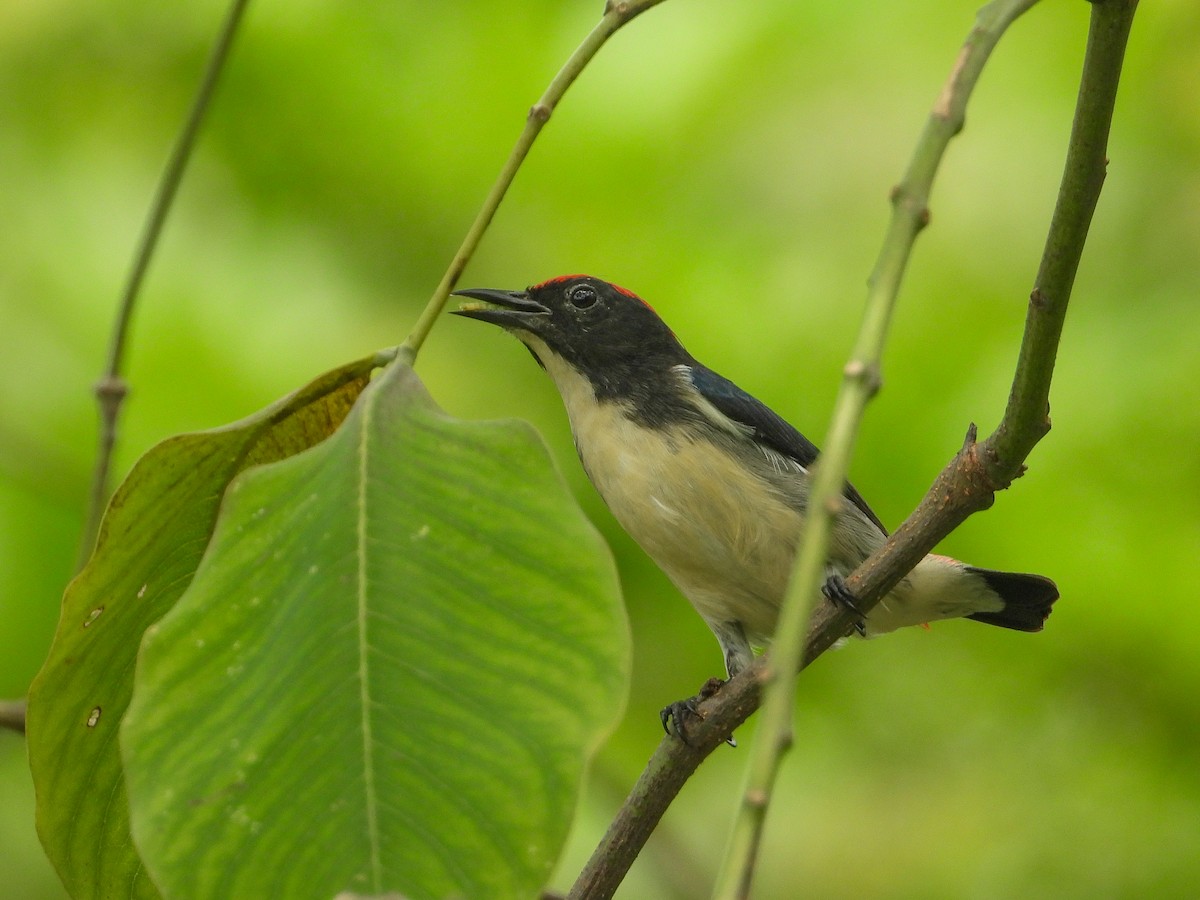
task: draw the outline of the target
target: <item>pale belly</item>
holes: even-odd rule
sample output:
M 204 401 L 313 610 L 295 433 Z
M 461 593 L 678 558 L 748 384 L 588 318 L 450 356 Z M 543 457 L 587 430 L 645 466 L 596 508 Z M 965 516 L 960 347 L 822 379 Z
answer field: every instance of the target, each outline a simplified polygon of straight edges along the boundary
M 803 525 L 802 515 L 782 500 L 777 489 L 741 469 L 736 461 L 704 440 L 691 440 L 679 432 L 671 440 L 633 425 L 614 407 L 606 422 L 589 422 L 619 440 L 580 440 L 581 457 L 587 473 L 620 524 L 683 592 L 703 618 L 711 622 L 740 621 L 754 642 L 763 644 L 773 631 Z

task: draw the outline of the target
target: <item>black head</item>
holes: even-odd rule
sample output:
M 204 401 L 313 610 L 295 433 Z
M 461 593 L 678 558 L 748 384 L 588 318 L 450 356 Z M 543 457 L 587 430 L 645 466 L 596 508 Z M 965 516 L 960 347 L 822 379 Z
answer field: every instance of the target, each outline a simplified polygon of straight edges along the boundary
M 551 279 L 519 292 L 488 289 L 457 290 L 456 295 L 480 301 L 487 305 L 465 305 L 455 313 L 502 326 L 522 339 L 545 367 L 548 361 L 542 357 L 547 350 L 557 355 L 590 380 L 598 395 L 622 395 L 654 373 L 664 372 L 674 365 L 691 363 L 691 357 L 651 307 L 628 290 L 588 275 L 568 275 Z

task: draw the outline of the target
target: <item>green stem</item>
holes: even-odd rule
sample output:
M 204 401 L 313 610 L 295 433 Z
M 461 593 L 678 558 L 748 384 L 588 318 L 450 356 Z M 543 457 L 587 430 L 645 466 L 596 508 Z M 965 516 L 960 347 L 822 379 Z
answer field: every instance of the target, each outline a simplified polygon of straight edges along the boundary
M 249 0 L 233 0 L 227 11 L 208 59 L 200 86 L 162 174 L 121 295 L 110 341 L 105 371 L 95 386 L 100 418 L 99 447 L 89 495 L 89 505 L 75 570 L 81 569 L 92 552 L 110 493 L 110 474 L 120 412 L 128 387 L 122 375 L 125 347 L 133 314 L 143 281 L 196 141 L 200 128 Z
M 769 656 L 762 719 L 752 752 L 741 806 L 713 897 L 731 900 L 748 896 L 765 820 L 782 757 L 793 743 L 794 674 L 801 668 L 807 627 L 824 579 L 835 515 L 840 506 L 857 432 L 867 403 L 880 386 L 879 368 L 889 326 L 906 266 L 918 233 L 928 223 L 928 199 L 936 171 L 952 138 L 961 130 L 968 99 L 989 56 L 1009 24 L 1038 0 L 995 0 L 981 10 L 930 115 L 905 176 L 892 195 L 893 216 L 871 278 L 863 320 L 851 361 L 846 366 L 824 450 L 812 476 L 805 531 Z
M 414 327 L 402 346 L 408 359 L 414 359 L 435 323 L 443 312 L 450 293 L 470 260 L 537 137 L 568 89 L 611 36 L 634 17 L 659 4 L 664 0 L 631 0 L 627 2 L 613 2 L 606 3 L 604 16 L 573 53 L 529 112 L 523 129 L 464 239 Z
M 1000 424 L 990 437 L 976 444 L 973 425 L 962 448 L 941 473 L 914 513 L 896 530 L 885 547 L 865 563 L 855 575 L 862 590 L 871 593 L 894 583 L 942 538 L 973 513 L 991 506 L 995 492 L 1006 488 L 1024 471 L 1024 462 L 1037 442 L 1047 433 L 1050 385 L 1071 291 L 1103 182 L 1107 159 L 1107 144 L 1126 44 L 1138 0 L 1105 0 L 1093 3 L 1081 83 L 1059 193 L 1028 308 L 1024 334 L 1008 404 Z
M 1099 0 L 1093 4 L 1087 51 L 1059 201 L 1043 252 L 1037 291 L 1066 303 L 1101 184 L 1093 174 L 1105 164 L 1107 138 L 1127 39 L 1137 0 Z M 762 685 L 778 661 L 762 657 L 699 706 L 699 718 L 690 728 L 688 745 L 670 736 L 663 739 L 604 836 L 569 896 L 576 898 L 610 898 L 664 813 L 700 763 L 758 708 Z M 987 480 L 987 471 L 979 462 L 979 448 L 987 446 L 988 463 L 999 467 L 1001 474 L 1019 472 L 1025 456 L 1002 457 L 1006 444 L 998 439 L 975 445 L 973 427 L 962 452 L 947 466 L 919 506 L 883 547 L 846 580 L 861 606 L 870 608 L 970 513 L 987 507 L 991 492 L 1005 485 Z M 848 615 L 825 604 L 816 607 L 799 667 L 804 668 L 845 634 L 852 621 Z M 1023 344 L 1009 410 L 1022 408 L 1041 391 L 1041 380 L 1021 374 L 1026 366 L 1043 367 L 1056 347 L 1040 338 Z M 1029 318 L 1044 316 L 1037 301 L 1030 304 Z M 995 433 L 1021 428 L 1007 419 Z M 1018 435 L 1011 439 L 1019 449 L 1029 438 Z M 1042 325 L 1035 322 L 1027 331 L 1039 332 Z
M 1060 248 L 1043 256 L 1030 301 L 1016 376 L 1002 423 L 988 440 L 989 458 L 1024 459 L 1049 428 L 1049 390 L 1070 294 L 1088 232 L 1105 177 L 1107 164 L 1106 149 L 1121 71 L 1121 65 L 1138 0 L 1105 0 L 1094 3 L 1079 97 L 1060 188 L 1047 238 L 1047 247 Z M 1011 480 L 1017 471 L 995 473 Z
M 663 739 L 604 836 L 571 894 L 575 898 L 610 898 L 674 798 L 702 761 L 759 707 L 761 687 L 778 661 L 762 657 L 699 706 L 700 717 L 690 728 L 688 745 L 670 736 Z M 1105 0 L 1094 3 L 1080 92 L 1058 207 L 1043 253 L 1037 290 L 1066 302 L 1101 182 L 1082 174 L 1104 166 L 1106 144 L 1126 42 L 1137 0 Z M 983 475 L 972 428 L 962 452 L 947 466 L 919 506 L 887 543 L 846 580 L 863 607 L 871 607 L 970 513 L 986 507 L 991 491 L 1002 487 Z M 823 604 L 814 612 L 800 666 L 804 668 L 834 643 L 852 625 L 849 615 Z M 1003 472 L 1018 472 L 1025 457 L 1000 457 L 1003 447 L 999 441 L 989 447 L 989 462 L 1001 466 Z M 1023 345 L 1019 366 L 1044 366 L 1045 342 Z M 1018 370 L 1014 380 L 1015 407 L 1024 406 L 1026 380 Z M 1086 185 L 1086 193 L 1076 203 L 1061 197 L 1074 195 L 1079 185 Z M 1030 317 L 1044 315 L 1035 301 L 1030 307 Z

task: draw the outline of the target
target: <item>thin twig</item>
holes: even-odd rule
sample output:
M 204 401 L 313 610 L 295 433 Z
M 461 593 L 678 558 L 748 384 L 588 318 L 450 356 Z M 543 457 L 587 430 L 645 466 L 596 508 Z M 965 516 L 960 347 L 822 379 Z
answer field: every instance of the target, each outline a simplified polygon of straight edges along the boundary
M 1102 170 L 1123 55 L 1137 0 L 1100 0 L 1093 4 L 1087 51 L 1059 200 L 1044 250 L 1018 367 L 1052 368 L 1061 323 L 1101 184 L 1095 173 Z M 1018 371 L 1005 419 L 988 440 L 976 445 L 973 427 L 961 452 L 945 469 L 918 508 L 879 550 L 846 580 L 861 606 L 872 607 L 926 554 L 971 513 L 989 507 L 994 494 L 1019 474 L 1028 450 L 1045 431 L 1036 425 L 1034 437 L 1016 432 L 1029 427 L 1015 411 L 1044 407 L 1048 378 L 1029 378 Z M 689 728 L 690 746 L 671 736 L 663 739 L 568 896 L 574 900 L 611 897 L 671 802 L 700 763 L 758 708 L 761 688 L 768 676 L 768 657 L 762 657 L 698 707 L 702 718 Z M 851 615 L 823 603 L 813 615 L 799 668 L 805 667 L 852 627 Z M 1050 340 L 1056 317 L 1060 327 Z M 1054 298 L 1049 307 L 1041 298 Z
M 90 492 L 88 509 L 75 570 L 81 569 L 91 554 L 110 493 L 111 466 L 121 408 L 128 389 L 122 374 L 125 347 L 132 317 L 140 289 L 166 219 L 194 146 L 199 129 L 222 71 L 248 0 L 232 0 L 208 59 L 204 75 L 183 128 L 177 138 L 161 177 L 121 295 L 118 312 L 110 339 L 106 369 L 94 388 L 100 415 L 99 447 Z
M 664 0 L 631 0 L 624 2 L 608 1 L 605 6 L 603 17 L 569 58 L 538 101 L 530 108 L 524 128 L 456 254 L 401 349 L 401 356 L 411 363 L 443 310 L 449 295 L 478 246 L 493 217 L 534 142 L 567 90 L 610 37 L 636 16 L 657 5 Z
M 904 272 L 918 234 L 929 220 L 928 201 L 936 171 L 952 138 L 961 130 L 969 98 L 991 53 L 1010 24 L 1038 0 L 993 0 L 979 14 L 935 103 L 903 179 L 892 192 L 892 220 L 871 276 L 862 324 L 851 360 L 846 367 L 821 459 L 813 475 L 805 531 L 772 645 L 762 719 L 751 753 L 742 802 L 713 896 L 727 900 L 748 897 L 768 808 L 781 761 L 793 740 L 793 716 L 796 682 L 792 674 L 800 668 L 806 630 L 825 572 L 835 515 L 845 483 L 857 433 L 866 405 L 879 388 L 882 352 Z

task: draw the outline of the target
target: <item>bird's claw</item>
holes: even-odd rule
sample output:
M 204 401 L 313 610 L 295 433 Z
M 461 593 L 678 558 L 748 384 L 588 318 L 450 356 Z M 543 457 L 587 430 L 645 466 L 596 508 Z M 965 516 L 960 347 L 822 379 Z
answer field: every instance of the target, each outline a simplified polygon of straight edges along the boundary
M 865 617 L 857 605 L 857 598 L 848 587 L 841 575 L 835 573 L 829 575 L 822 588 L 823 595 L 835 606 L 846 610 L 858 617 L 854 623 L 854 627 L 860 636 L 866 636 Z
M 691 744 L 688 735 L 688 720 L 692 718 L 699 719 L 703 718 L 698 708 L 700 702 L 714 696 L 725 682 L 715 677 L 707 680 L 696 696 L 669 704 L 660 711 L 660 718 L 664 731 L 668 734 L 673 734 L 686 744 Z M 725 741 L 731 747 L 738 746 L 731 734 Z
M 674 702 L 663 708 L 660 712 L 660 718 L 664 731 L 668 734 L 674 734 L 688 744 L 686 720 L 690 717 L 700 717 L 697 708 L 697 698 L 693 697 L 688 699 Z

